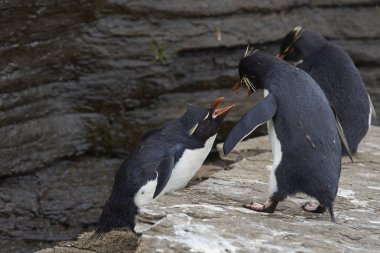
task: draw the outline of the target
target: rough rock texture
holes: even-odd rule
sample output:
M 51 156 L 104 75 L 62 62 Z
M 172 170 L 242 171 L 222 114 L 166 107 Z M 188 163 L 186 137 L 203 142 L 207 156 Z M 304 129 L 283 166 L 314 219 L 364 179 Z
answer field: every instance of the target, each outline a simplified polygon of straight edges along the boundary
M 3 252 L 30 252 L 52 242 L 72 239 L 90 225 L 97 221 L 102 207 L 108 195 L 115 171 L 121 163 L 122 159 L 98 158 L 87 159 L 61 162 L 47 170 L 42 170 L 34 174 L 10 178 L 3 181 L 0 185 L 0 242 Z
M 56 161 L 68 157 L 75 157 L 95 151 L 106 153 L 126 152 L 148 128 L 162 124 L 165 120 L 149 121 L 152 112 L 167 113 L 160 106 L 161 95 L 170 96 L 182 104 L 193 97 L 192 92 L 230 87 L 237 78 L 237 64 L 247 43 L 275 53 L 279 41 L 291 27 L 301 24 L 308 28 L 322 33 L 348 50 L 358 65 L 380 111 L 380 92 L 376 87 L 379 83 L 380 54 L 378 48 L 380 37 L 379 1 L 368 0 L 314 1 L 306 0 L 244 1 L 179 1 L 175 0 L 157 1 L 150 0 L 142 1 L 111 0 L 99 1 L 87 0 L 47 1 L 0 1 L 0 129 L 1 142 L 0 147 L 0 176 L 29 172 L 48 167 Z M 208 104 L 214 97 L 204 92 Z M 169 114 L 171 119 L 178 115 L 177 111 Z M 194 103 L 200 102 L 200 97 L 194 97 Z M 177 102 L 169 105 L 175 107 Z
M 116 170 L 124 160 L 119 158 L 88 158 L 62 162 L 47 170 L 42 170 L 32 175 L 16 177 L 5 180 L 0 186 L 0 238 L 1 252 L 33 252 L 38 249 L 49 247 L 59 241 L 73 239 L 84 230 L 96 224 L 113 182 L 113 178 Z M 212 174 L 223 169 L 223 162 L 216 161 L 211 164 L 206 163 L 196 175 L 190 184 L 196 184 L 207 178 Z
M 138 246 L 139 238 L 138 236 L 130 231 L 114 230 L 104 235 L 101 239 L 94 241 L 90 243 L 88 241 L 93 233 L 84 233 L 78 237 L 78 241 L 74 242 L 72 241 L 62 242 L 57 246 L 53 248 L 44 249 L 37 252 L 42 253 L 89 253 L 93 252 L 102 253 L 132 253 L 136 251 L 136 247 Z
M 309 29 L 321 32 L 331 40 L 343 46 L 352 56 L 360 70 L 379 114 L 380 110 L 380 52 L 378 48 L 380 37 L 379 0 L 349 0 L 329 1 L 323 0 L 223 1 L 199 0 L 194 1 L 172 0 L 157 1 L 149 0 L 136 1 L 118 0 L 33 0 L 29 1 L 11 0 L 0 0 L 0 248 L 6 252 L 27 252 L 61 240 L 71 239 L 95 223 L 112 183 L 113 175 L 123 158 L 144 132 L 182 114 L 186 102 L 208 105 L 217 97 L 224 95 L 228 103 L 237 103 L 238 107 L 229 115 L 220 133 L 219 142 L 230 127 L 262 94 L 243 100 L 243 94 L 233 95 L 229 89 L 237 79 L 237 65 L 248 42 L 268 52 L 276 52 L 280 40 L 292 26 L 301 24 Z M 380 117 L 375 123 L 380 124 Z
M 273 214 L 264 214 L 241 208 L 242 204 L 252 201 L 264 201 L 267 196 L 268 180 L 272 159 L 267 136 L 251 139 L 240 144 L 236 150 L 225 158 L 226 170 L 216 173 L 207 180 L 183 190 L 165 196 L 153 204 L 143 209 L 139 219 L 138 229 L 143 232 L 135 252 L 378 252 L 380 248 L 380 180 L 379 176 L 380 152 L 380 127 L 373 127 L 360 147 L 360 151 L 354 158 L 354 164 L 344 158 L 338 196 L 335 202 L 335 212 L 337 224 L 330 222 L 328 214 L 312 214 L 301 211 L 300 205 L 310 199 L 306 195 L 300 194 L 288 198 L 279 204 L 277 211 Z M 113 252 L 121 248 L 120 238 L 128 238 L 123 252 L 130 252 L 137 239 L 128 232 L 115 231 L 106 238 L 101 239 L 92 245 L 84 247 L 83 243 L 89 237 L 89 233 L 84 234 L 75 242 L 65 242 L 54 248 L 40 251 L 41 253 L 60 252 L 107 252 L 103 249 Z

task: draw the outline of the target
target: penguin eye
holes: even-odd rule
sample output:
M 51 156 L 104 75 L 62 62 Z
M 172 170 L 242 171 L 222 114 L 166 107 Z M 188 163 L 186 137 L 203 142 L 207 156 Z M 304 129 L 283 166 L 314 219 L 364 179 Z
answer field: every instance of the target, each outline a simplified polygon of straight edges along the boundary
M 199 124 L 198 122 L 197 124 L 196 124 L 190 129 L 189 134 L 191 137 L 193 135 L 197 128 Z
M 209 117 L 210 113 L 209 111 L 203 120 L 205 120 Z

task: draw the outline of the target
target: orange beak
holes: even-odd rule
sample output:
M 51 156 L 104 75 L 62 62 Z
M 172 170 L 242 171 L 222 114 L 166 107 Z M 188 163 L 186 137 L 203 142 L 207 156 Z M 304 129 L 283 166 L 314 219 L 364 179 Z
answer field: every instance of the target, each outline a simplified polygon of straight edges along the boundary
M 217 99 L 216 99 L 212 105 L 211 108 L 215 110 L 214 111 L 212 115 L 213 118 L 215 118 L 219 116 L 227 114 L 235 105 L 234 104 L 218 109 L 217 110 L 217 106 L 221 103 L 224 98 L 225 97 L 221 97 Z
M 253 92 L 251 89 L 248 89 L 247 97 L 249 97 Z
M 275 56 L 279 57 L 277 58 L 284 59 L 285 55 L 280 53 Z
M 211 106 L 212 109 L 216 109 L 221 102 L 223 101 L 224 97 L 220 97 L 216 99 Z
M 234 84 L 232 88 L 233 92 L 237 92 L 239 89 L 241 85 L 241 80 L 238 81 L 238 82 Z

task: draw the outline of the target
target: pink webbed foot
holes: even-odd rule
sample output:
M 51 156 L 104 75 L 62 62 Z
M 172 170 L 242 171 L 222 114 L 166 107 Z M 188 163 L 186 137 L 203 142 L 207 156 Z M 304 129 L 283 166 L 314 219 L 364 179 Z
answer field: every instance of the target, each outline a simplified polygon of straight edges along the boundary
M 304 204 L 303 204 L 301 208 L 305 211 L 313 213 L 324 213 L 327 209 L 322 204 L 321 206 L 318 202 L 312 201 L 310 201 Z

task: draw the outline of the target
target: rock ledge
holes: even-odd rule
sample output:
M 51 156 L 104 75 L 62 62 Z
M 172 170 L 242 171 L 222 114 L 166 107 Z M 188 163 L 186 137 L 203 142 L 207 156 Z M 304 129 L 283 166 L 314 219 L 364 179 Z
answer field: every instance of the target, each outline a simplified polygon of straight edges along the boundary
M 267 185 L 272 156 L 269 149 L 267 136 L 251 139 L 240 144 L 238 149 L 224 159 L 227 169 L 212 175 L 209 179 L 180 191 L 168 195 L 142 210 L 138 227 L 143 233 L 139 240 L 136 252 L 254 252 L 258 251 L 275 252 L 380 252 L 380 167 L 380 127 L 372 127 L 354 159 L 354 163 L 350 163 L 348 159 L 343 159 L 342 171 L 339 191 L 335 204 L 336 224 L 330 222 L 327 213 L 323 215 L 304 213 L 299 206 L 310 198 L 301 194 L 289 198 L 279 204 L 278 209 L 274 214 L 262 214 L 242 208 L 241 205 L 252 200 L 263 201 L 267 196 Z M 59 252 L 134 252 L 133 245 L 137 245 L 137 239 L 124 231 L 115 231 L 111 235 L 98 242 L 97 247 L 91 247 L 86 250 L 80 249 L 81 241 L 88 237 L 88 233 L 81 236 L 77 242 L 63 243 L 53 249 L 44 249 L 39 253 Z M 124 239 L 125 247 L 121 247 L 116 235 Z M 117 241 L 117 245 L 113 245 Z

